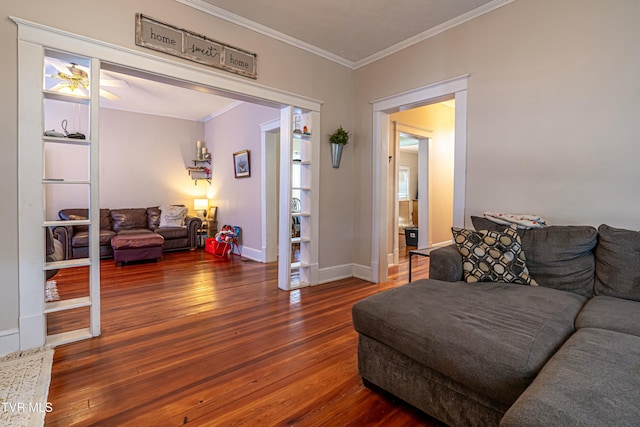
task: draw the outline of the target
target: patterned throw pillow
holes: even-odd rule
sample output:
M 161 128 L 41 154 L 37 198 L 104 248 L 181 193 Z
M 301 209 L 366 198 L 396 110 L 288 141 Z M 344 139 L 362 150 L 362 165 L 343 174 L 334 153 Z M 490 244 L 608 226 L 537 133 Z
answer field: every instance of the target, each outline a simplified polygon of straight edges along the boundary
M 454 240 L 463 259 L 463 269 L 465 281 L 471 283 L 490 281 L 497 282 L 517 283 L 527 285 L 538 286 L 535 280 L 530 277 L 520 239 L 514 226 L 510 226 L 504 232 L 483 230 L 475 231 L 452 227 Z
M 175 206 L 167 205 L 163 205 L 159 207 L 161 212 L 160 217 L 160 228 L 179 227 L 184 227 L 184 223 L 188 210 L 186 207 Z

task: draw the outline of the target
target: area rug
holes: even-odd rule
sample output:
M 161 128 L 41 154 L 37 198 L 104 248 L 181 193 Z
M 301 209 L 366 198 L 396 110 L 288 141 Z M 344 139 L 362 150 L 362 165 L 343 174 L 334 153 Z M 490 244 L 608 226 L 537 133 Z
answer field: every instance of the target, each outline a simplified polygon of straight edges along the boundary
M 0 427 L 30 427 L 43 426 L 46 413 L 51 412 L 53 408 L 47 399 L 50 382 L 53 356 L 53 348 L 41 348 L 22 352 L 15 352 L 0 358 Z

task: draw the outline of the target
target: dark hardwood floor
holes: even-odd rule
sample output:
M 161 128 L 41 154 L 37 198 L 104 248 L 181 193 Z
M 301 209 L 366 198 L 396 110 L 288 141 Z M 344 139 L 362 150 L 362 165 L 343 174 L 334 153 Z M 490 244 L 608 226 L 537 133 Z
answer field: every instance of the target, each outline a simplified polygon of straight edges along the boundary
M 406 248 L 402 248 L 403 263 L 391 268 L 388 283 L 375 284 L 352 278 L 289 292 L 277 290 L 277 264 L 262 264 L 233 257 L 229 261 L 217 258 L 201 250 L 166 254 L 160 263 L 142 263 L 116 267 L 110 259 L 101 262 L 102 336 L 93 339 L 56 347 L 49 396 L 54 410 L 45 417 L 46 426 L 98 425 L 103 426 L 171 426 L 186 425 L 237 426 L 376 426 L 440 426 L 437 422 L 413 408 L 364 387 L 357 373 L 357 336 L 351 324 L 351 307 L 357 300 L 407 282 Z M 82 292 L 75 279 L 87 272 L 63 270 L 55 277 L 61 298 L 76 297 Z M 425 277 L 428 271 L 428 258 L 414 259 L 414 278 Z M 64 330 L 74 319 L 56 318 L 49 321 L 51 331 Z

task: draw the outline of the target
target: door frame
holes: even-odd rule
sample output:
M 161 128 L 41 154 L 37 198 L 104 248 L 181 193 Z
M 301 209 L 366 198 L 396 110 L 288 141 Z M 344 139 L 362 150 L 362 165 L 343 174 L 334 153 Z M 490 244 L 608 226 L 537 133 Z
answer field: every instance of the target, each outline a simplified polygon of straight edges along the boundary
M 261 131 L 261 188 L 262 230 L 262 248 L 261 246 L 262 257 L 261 261 L 265 263 L 275 262 L 278 258 L 278 204 L 277 200 L 279 177 L 279 171 L 277 167 L 279 158 L 278 153 L 279 147 L 274 147 L 275 144 L 274 137 L 279 137 L 281 122 L 279 118 L 260 125 Z
M 467 111 L 467 86 L 469 73 L 460 76 L 438 82 L 409 91 L 372 101 L 373 115 L 373 168 L 372 229 L 371 282 L 378 283 L 386 281 L 388 277 L 388 226 L 389 222 L 388 201 L 388 166 L 390 127 L 389 115 L 395 112 L 434 103 L 441 99 L 454 97 L 456 103 L 455 118 L 453 213 L 453 226 L 464 227 L 466 180 Z
M 393 244 L 392 251 L 388 257 L 388 265 L 395 265 L 399 263 L 399 202 L 398 193 L 399 187 L 398 183 L 400 146 L 399 147 L 400 133 L 414 136 L 418 141 L 419 146 L 418 155 L 418 187 L 422 196 L 418 200 L 418 210 L 419 214 L 418 223 L 427 226 L 419 227 L 418 241 L 429 242 L 429 217 L 428 213 L 429 201 L 429 189 L 428 185 L 429 181 L 428 167 L 429 157 L 429 146 L 433 131 L 414 126 L 396 121 L 392 121 L 394 132 L 394 152 L 392 156 L 392 161 L 394 169 L 394 181 L 390 188 L 393 199 L 393 210 L 389 213 L 393 219 L 393 225 L 392 229 L 393 237 Z

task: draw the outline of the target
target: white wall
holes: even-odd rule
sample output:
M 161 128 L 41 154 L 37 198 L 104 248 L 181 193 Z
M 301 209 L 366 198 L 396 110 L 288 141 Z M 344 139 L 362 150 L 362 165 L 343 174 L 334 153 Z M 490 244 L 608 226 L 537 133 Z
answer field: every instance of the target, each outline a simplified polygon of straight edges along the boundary
M 101 108 L 100 113 L 100 206 L 106 209 L 158 206 L 165 203 L 186 205 L 193 213 L 193 199 L 207 196 L 209 184 L 205 181 L 198 181 L 197 186 L 184 168 L 191 165 L 195 154 L 196 140 L 204 140 L 204 124 L 200 122 Z M 88 152 L 86 147 L 48 144 L 45 169 L 47 177 L 84 180 L 88 178 L 87 158 Z M 51 186 L 46 195 L 47 219 L 57 219 L 57 212 L 63 208 L 88 207 L 88 192 L 80 190 L 71 190 L 69 186 Z M 46 128 L 59 130 L 61 118 L 74 116 L 69 103 L 59 103 L 46 111 L 52 125 Z M 87 131 L 80 125 L 79 130 Z
M 358 161 L 356 181 L 359 197 L 354 218 L 355 233 L 359 236 L 371 236 L 372 166 L 372 124 L 371 101 L 468 73 L 467 138 L 466 219 L 485 210 L 540 214 L 553 224 L 608 224 L 635 229 L 640 229 L 640 198 L 636 197 L 640 173 L 637 163 L 640 153 L 638 138 L 640 131 L 640 55 L 637 19 L 640 14 L 640 2 L 633 0 L 602 1 L 598 0 L 519 0 L 356 71 L 356 157 Z M 371 238 L 355 247 L 354 262 L 365 264 L 371 261 Z
M 241 241 L 244 254 L 251 256 L 261 251 L 262 244 L 261 203 L 261 131 L 260 124 L 279 118 L 281 112 L 277 109 L 245 103 L 205 123 L 205 138 L 208 150 L 212 153 L 213 165 L 212 204 L 218 206 L 217 215 L 219 228 L 226 224 L 240 226 L 242 230 Z M 250 177 L 236 178 L 234 174 L 233 153 L 247 149 L 250 153 Z
M 193 181 L 185 168 L 193 165 L 196 151 L 196 141 L 205 139 L 203 122 L 142 114 L 102 108 L 100 114 L 100 207 L 115 208 L 142 207 L 157 206 L 164 203 L 183 204 L 188 207 L 193 215 L 193 198 L 206 198 L 209 186 L 208 181 Z

